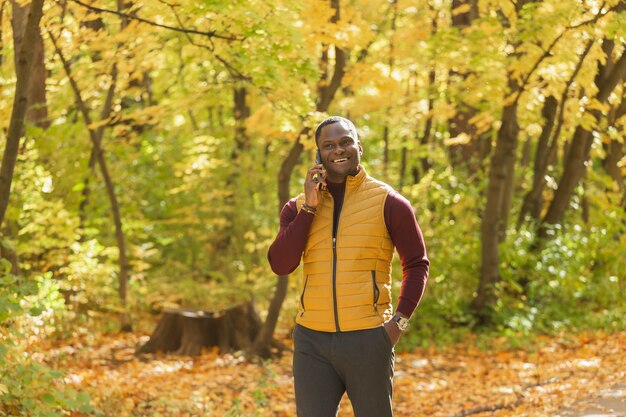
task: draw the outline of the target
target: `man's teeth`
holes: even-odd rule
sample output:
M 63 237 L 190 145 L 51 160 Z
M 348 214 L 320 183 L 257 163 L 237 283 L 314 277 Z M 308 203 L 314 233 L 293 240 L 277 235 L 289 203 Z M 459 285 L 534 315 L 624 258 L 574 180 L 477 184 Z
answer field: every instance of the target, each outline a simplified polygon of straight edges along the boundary
M 341 159 L 337 159 L 332 162 L 336 162 L 335 163 L 347 161 L 347 158 L 339 158 Z

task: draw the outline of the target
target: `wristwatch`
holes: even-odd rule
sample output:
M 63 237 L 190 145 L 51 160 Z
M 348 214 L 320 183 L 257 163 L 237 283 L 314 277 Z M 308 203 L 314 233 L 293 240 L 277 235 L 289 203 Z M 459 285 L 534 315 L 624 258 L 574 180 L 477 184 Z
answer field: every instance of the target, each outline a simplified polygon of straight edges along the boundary
M 400 331 L 404 332 L 408 327 L 409 321 L 410 320 L 401 316 L 394 316 L 393 319 Z

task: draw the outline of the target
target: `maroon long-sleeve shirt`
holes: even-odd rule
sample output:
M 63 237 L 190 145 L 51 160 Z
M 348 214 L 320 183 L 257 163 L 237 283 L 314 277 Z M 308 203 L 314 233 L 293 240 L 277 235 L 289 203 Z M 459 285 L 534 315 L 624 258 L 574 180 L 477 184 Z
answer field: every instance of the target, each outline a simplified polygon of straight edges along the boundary
M 393 191 L 389 193 L 384 205 L 384 219 L 392 241 L 400 257 L 402 268 L 402 281 L 398 304 L 396 311 L 410 318 L 423 295 L 428 275 L 429 265 L 423 236 L 409 201 L 397 192 Z M 286 275 L 294 271 L 300 263 L 306 244 L 309 230 L 315 216 L 303 210 L 298 213 L 295 198 L 287 202 L 280 212 L 280 227 L 277 237 L 270 247 L 268 253 L 268 259 L 272 269 L 277 275 Z M 338 184 L 327 182 L 327 188 L 334 200 L 334 215 L 336 219 L 340 213 L 345 192 L 345 182 Z

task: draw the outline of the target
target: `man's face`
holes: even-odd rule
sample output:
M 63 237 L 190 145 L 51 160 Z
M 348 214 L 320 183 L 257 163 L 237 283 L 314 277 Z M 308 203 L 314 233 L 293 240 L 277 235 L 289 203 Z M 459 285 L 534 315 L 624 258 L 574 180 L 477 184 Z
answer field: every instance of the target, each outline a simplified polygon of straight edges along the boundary
M 362 148 L 361 144 L 345 123 L 340 121 L 323 127 L 321 131 L 317 144 L 320 150 L 322 161 L 327 173 L 326 177 L 329 182 L 340 183 L 344 181 L 347 175 L 355 175 L 358 170 Z

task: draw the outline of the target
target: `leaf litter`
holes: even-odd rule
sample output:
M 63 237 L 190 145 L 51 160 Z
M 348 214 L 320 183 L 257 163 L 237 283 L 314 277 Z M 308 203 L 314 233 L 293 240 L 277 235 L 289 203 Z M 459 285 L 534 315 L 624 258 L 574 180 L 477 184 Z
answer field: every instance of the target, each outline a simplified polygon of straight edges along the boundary
M 443 417 L 480 416 L 557 416 L 564 407 L 584 409 L 588 404 L 588 399 L 618 383 L 626 381 L 625 332 L 609 334 L 592 332 L 579 335 L 536 336 L 526 349 L 507 349 L 505 339 L 497 339 L 489 349 L 478 348 L 474 340 L 442 348 L 434 347 L 396 353 L 394 385 L 394 416 L 401 417 L 439 416 Z M 219 354 L 217 349 L 207 350 L 197 357 L 166 355 L 134 355 L 135 348 L 145 336 L 118 334 L 98 337 L 88 342 L 46 347 L 43 356 L 48 364 L 64 372 L 66 385 L 89 392 L 92 404 L 99 411 L 92 414 L 101 416 L 236 417 L 295 416 L 291 351 L 268 361 L 248 360 L 242 352 Z M 354 416 L 348 399 L 345 395 L 341 402 L 339 417 Z M 292 341 L 285 337 L 280 341 L 292 347 Z

